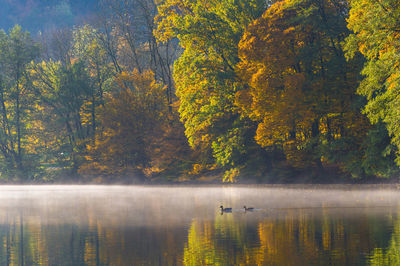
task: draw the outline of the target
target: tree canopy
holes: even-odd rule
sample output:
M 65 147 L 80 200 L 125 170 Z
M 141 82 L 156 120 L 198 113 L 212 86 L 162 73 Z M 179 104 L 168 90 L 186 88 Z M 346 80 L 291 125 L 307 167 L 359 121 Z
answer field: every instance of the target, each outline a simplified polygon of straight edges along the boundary
M 333 0 L 288 0 L 276 1 L 254 0 L 101 0 L 97 11 L 87 20 L 72 27 L 54 28 L 32 36 L 17 25 L 8 32 L 0 31 L 0 173 L 3 181 L 29 180 L 52 181 L 68 178 L 83 181 L 114 181 L 133 182 L 135 178 L 163 180 L 218 180 L 230 182 L 249 179 L 259 182 L 280 182 L 306 176 L 314 180 L 327 176 L 364 177 L 394 177 L 399 170 L 400 129 L 398 115 L 398 5 L 392 1 L 353 0 L 349 2 Z
M 399 19 L 400 5 L 395 1 L 378 1 L 356 0 L 351 2 L 351 6 L 350 15 L 348 21 L 348 27 L 353 33 L 347 38 L 346 45 L 347 57 L 352 58 L 360 52 L 366 59 L 362 73 L 364 77 L 358 88 L 358 93 L 366 97 L 368 101 L 364 110 L 373 124 L 383 121 L 385 124 L 394 144 L 400 148 L 400 122 L 398 113 L 399 99 L 399 60 L 398 53 L 400 44 L 398 40 L 400 23 Z

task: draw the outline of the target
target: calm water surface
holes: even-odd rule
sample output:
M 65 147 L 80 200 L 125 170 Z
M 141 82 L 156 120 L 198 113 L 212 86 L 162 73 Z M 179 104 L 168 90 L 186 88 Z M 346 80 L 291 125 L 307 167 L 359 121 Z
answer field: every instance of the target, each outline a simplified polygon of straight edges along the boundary
M 309 189 L 258 187 L 203 187 L 199 188 L 181 187 L 100 186 L 0 186 L 0 265 L 400 265 L 400 191 L 394 189 L 376 190 L 347 187 L 343 189 Z M 233 208 L 233 212 L 221 214 L 217 209 L 221 205 Z M 243 205 L 257 208 L 252 212 L 244 212 Z

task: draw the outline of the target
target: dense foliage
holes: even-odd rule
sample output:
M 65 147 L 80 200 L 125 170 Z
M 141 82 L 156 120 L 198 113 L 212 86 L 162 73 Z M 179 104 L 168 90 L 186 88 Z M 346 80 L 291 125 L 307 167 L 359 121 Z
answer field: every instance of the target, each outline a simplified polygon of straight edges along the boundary
M 348 26 L 354 33 L 347 40 L 346 47 L 347 53 L 350 58 L 354 57 L 357 52 L 361 53 L 366 59 L 362 73 L 365 77 L 358 88 L 358 93 L 365 96 L 368 101 L 364 109 L 373 125 L 382 121 L 386 124 L 387 129 L 392 139 L 392 143 L 400 148 L 399 89 L 400 89 L 399 78 L 400 71 L 399 66 L 399 32 L 400 22 L 399 20 L 400 8 L 398 1 L 375 1 L 355 0 L 351 2 L 351 9 L 348 21 Z
M 79 180 L 121 180 L 128 181 L 156 178 L 192 179 L 219 176 L 222 180 L 232 182 L 251 177 L 267 182 L 274 178 L 313 174 L 318 179 L 332 173 L 356 177 L 393 177 L 400 171 L 396 163 L 400 141 L 398 110 L 398 46 L 399 6 L 392 1 L 285 0 L 281 1 L 249 0 L 124 0 L 104 0 L 99 3 L 100 8 L 86 24 L 43 32 L 36 39 L 18 25 L 8 32 L 0 31 L 0 170 L 4 180 L 62 180 L 73 177 Z
M 265 7 L 264 1 L 257 0 L 251 1 L 180 1 L 178 6 L 175 1 L 164 1 L 158 7 L 160 12 L 156 19 L 158 26 L 156 35 L 161 42 L 177 36 L 184 51 L 174 66 L 174 78 L 176 86 L 176 94 L 179 98 L 180 102 L 179 110 L 181 119 L 185 126 L 185 132 L 191 146 L 213 154 L 214 160 L 209 162 L 214 162 L 226 169 L 225 180 L 233 181 L 239 170 L 238 168 L 246 162 L 250 151 L 254 152 L 255 144 L 251 135 L 254 131 L 254 125 L 239 114 L 234 102 L 234 96 L 236 92 L 242 89 L 243 85 L 236 76 L 235 67 L 239 61 L 238 54 L 238 43 L 247 24 L 262 13 Z M 263 156 L 260 148 L 259 156 Z

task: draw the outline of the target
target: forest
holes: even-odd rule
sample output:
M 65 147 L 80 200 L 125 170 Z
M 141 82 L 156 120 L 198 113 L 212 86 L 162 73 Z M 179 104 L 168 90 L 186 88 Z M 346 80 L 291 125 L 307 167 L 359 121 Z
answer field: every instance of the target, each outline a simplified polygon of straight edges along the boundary
M 324 182 L 329 176 L 358 180 L 396 178 L 400 171 L 400 2 L 392 0 L 285 0 L 279 1 L 243 0 L 101 0 L 97 9 L 79 23 L 64 25 L 33 33 L 18 25 L 0 31 L 0 178 L 2 182 L 188 182 L 295 182 L 306 177 L 313 182 Z

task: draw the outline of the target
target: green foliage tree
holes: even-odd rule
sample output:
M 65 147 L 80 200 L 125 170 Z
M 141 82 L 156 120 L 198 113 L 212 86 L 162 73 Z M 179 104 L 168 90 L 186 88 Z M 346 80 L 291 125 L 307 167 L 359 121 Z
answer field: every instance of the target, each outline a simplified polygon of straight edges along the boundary
M 91 94 L 90 97 L 90 104 L 91 124 L 92 130 L 91 134 L 94 140 L 97 125 L 96 118 L 96 107 L 104 104 L 103 93 L 104 95 L 104 87 L 106 82 L 111 79 L 114 72 L 106 51 L 100 43 L 98 31 L 89 25 L 85 25 L 75 29 L 73 33 L 73 54 L 74 58 L 81 60 L 84 64 L 87 72 L 90 77 Z
M 24 32 L 21 27 L 17 25 L 7 35 L 4 31 L 0 31 L 0 106 L 1 118 L 0 141 L 1 151 L 6 162 L 6 169 L 10 170 L 15 169 L 22 173 L 24 170 L 24 149 L 26 137 L 28 133 L 29 120 L 28 115 L 30 106 L 32 106 L 32 101 L 31 96 L 27 87 L 29 83 L 27 72 L 31 61 L 38 57 L 40 52 L 38 44 L 31 38 L 29 32 Z
M 174 79 L 176 86 L 176 93 L 179 99 L 179 111 L 181 119 L 185 126 L 185 133 L 192 147 L 205 152 L 202 154 L 213 154 L 216 163 L 227 170 L 224 180 L 233 181 L 238 172 L 238 168 L 244 165 L 248 155 L 248 147 L 256 145 L 252 137 L 248 138 L 254 131 L 253 123 L 239 114 L 234 103 L 234 94 L 243 87 L 236 75 L 235 66 L 239 62 L 238 53 L 238 43 L 246 26 L 266 9 L 265 1 L 256 0 L 248 1 L 201 1 L 178 1 L 170 0 L 160 2 L 158 6 L 157 27 L 155 33 L 159 41 L 166 41 L 177 36 L 184 51 L 174 66 Z M 211 163 L 206 158 L 205 163 Z
M 399 66 L 399 49 L 400 7 L 397 1 L 387 0 L 380 1 L 370 0 L 355 0 L 350 2 L 351 6 L 350 15 L 348 21 L 348 27 L 353 33 L 347 38 L 345 47 L 349 58 L 352 58 L 360 53 L 366 58 L 366 62 L 362 71 L 364 78 L 358 88 L 358 93 L 366 97 L 368 101 L 364 110 L 370 120 L 374 125 L 382 120 L 385 124 L 394 144 L 399 148 L 400 146 L 400 122 L 398 110 L 400 95 L 399 91 L 400 87 L 399 78 L 400 71 Z M 397 163 L 400 164 L 400 157 L 397 157 Z
M 82 161 L 81 156 L 85 149 L 85 147 L 91 136 L 91 125 L 85 117 L 90 117 L 92 109 L 84 107 L 91 101 L 92 91 L 89 74 L 85 71 L 85 66 L 82 61 L 78 61 L 68 66 L 64 66 L 59 62 L 55 62 L 51 61 L 47 62 L 44 61 L 33 66 L 31 73 L 32 83 L 32 89 L 38 99 L 40 108 L 44 114 L 42 112 L 42 119 L 45 124 L 43 129 L 45 132 L 42 136 L 48 136 L 51 132 L 54 146 L 49 145 L 49 148 L 54 150 L 58 154 L 62 154 L 67 157 L 71 167 L 75 173 Z

